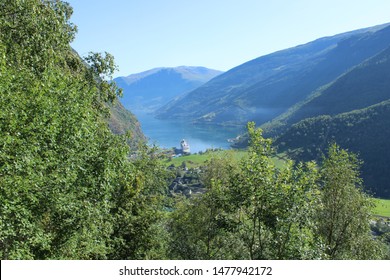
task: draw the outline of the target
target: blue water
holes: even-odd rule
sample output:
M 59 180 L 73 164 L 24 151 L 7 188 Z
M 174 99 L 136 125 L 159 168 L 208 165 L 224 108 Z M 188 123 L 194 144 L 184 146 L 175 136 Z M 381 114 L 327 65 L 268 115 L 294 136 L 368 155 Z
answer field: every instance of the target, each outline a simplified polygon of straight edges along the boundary
M 230 144 L 227 140 L 235 137 L 244 131 L 244 127 L 228 127 L 204 125 L 196 125 L 187 121 L 175 120 L 162 120 L 154 118 L 152 115 L 138 111 L 133 111 L 140 122 L 142 130 L 148 139 L 150 144 L 154 144 L 164 148 L 171 148 L 173 147 L 180 148 L 180 142 L 183 138 L 190 144 L 191 153 L 196 153 L 200 151 L 204 151 L 209 148 L 217 148 L 228 149 L 230 148 Z

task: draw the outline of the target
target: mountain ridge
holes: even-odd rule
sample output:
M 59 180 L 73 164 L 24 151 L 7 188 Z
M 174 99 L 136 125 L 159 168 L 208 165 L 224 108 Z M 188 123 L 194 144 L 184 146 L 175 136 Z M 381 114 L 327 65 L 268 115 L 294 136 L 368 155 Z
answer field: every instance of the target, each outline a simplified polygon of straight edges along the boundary
M 208 81 L 221 74 L 221 71 L 199 66 L 180 66 L 176 67 L 161 67 L 152 69 L 139 73 L 134 74 L 124 77 L 118 77 L 113 80 L 123 89 L 123 96 L 121 100 L 123 104 L 127 109 L 153 111 L 180 95 L 190 91 L 198 87 Z
M 162 108 L 158 112 L 158 118 L 186 118 L 196 122 L 229 125 L 242 125 L 248 121 L 253 120 L 260 124 L 270 120 L 283 112 L 296 103 L 302 100 L 317 88 L 331 81 L 352 67 L 382 50 L 390 44 L 390 28 L 388 24 L 361 29 L 318 39 L 311 42 L 263 56 L 244 63 L 228 71 Z M 284 104 L 279 104 L 281 99 Z

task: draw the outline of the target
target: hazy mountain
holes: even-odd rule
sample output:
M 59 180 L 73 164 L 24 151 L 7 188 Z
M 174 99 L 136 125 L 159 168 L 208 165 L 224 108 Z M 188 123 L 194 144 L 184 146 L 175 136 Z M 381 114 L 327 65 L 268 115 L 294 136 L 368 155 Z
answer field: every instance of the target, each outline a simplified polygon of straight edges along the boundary
M 375 55 L 390 45 L 390 29 L 389 24 L 358 30 L 316 40 L 309 43 L 263 56 L 238 66 L 208 82 L 202 86 L 166 105 L 158 111 L 158 117 L 165 118 L 187 118 L 193 121 L 223 124 L 243 124 L 248 121 L 253 120 L 260 124 L 270 120 L 285 112 L 292 106 L 308 97 L 316 89 L 332 81 L 354 66 Z
M 142 110 L 153 111 L 160 107 L 179 95 L 186 93 L 202 85 L 223 72 L 203 67 L 192 67 L 182 66 L 174 68 L 157 68 L 137 74 L 133 74 L 126 77 L 119 77 L 114 79 L 118 86 L 123 89 L 123 97 L 121 101 L 126 108 L 133 110 Z

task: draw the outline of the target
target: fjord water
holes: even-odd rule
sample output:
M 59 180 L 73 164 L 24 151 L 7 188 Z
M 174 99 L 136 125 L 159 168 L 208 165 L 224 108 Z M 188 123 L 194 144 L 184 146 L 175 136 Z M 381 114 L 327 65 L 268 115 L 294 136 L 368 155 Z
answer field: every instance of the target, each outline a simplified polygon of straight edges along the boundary
M 133 111 L 140 123 L 142 131 L 148 139 L 150 144 L 154 144 L 159 146 L 162 148 L 171 148 L 173 147 L 180 148 L 180 140 L 185 139 L 189 144 L 191 149 L 191 153 L 196 153 L 211 148 L 215 148 L 230 149 L 230 144 L 227 139 L 234 138 L 246 129 L 243 127 L 230 127 L 206 125 L 201 125 L 193 124 L 186 120 L 165 120 L 157 119 L 149 113 L 141 111 Z

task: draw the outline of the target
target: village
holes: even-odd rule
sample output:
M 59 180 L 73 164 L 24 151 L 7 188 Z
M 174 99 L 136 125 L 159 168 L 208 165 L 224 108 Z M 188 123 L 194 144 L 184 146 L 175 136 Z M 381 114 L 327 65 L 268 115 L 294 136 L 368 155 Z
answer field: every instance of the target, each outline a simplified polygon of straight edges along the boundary
M 223 151 L 222 149 L 209 149 L 192 154 L 189 143 L 183 138 L 180 143 L 180 148 L 173 148 L 165 151 L 165 155 L 167 167 L 174 175 L 173 179 L 169 185 L 169 192 L 171 196 L 183 195 L 188 198 L 204 193 L 206 189 L 203 184 L 201 179 L 203 171 L 202 168 L 202 163 L 198 162 L 199 159 L 206 160 L 215 153 Z

